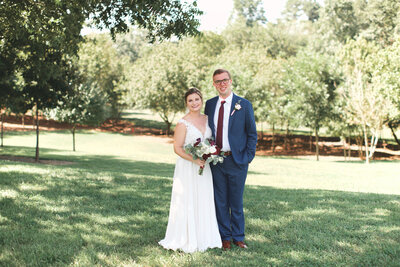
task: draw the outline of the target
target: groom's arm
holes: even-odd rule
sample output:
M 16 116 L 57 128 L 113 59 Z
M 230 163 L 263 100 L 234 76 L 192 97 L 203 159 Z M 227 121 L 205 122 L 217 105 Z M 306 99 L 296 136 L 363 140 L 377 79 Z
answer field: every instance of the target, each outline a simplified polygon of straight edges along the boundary
M 256 150 L 257 138 L 257 133 L 255 120 L 253 108 L 251 103 L 248 100 L 248 106 L 246 109 L 246 117 L 245 122 L 246 126 L 247 138 L 247 147 L 248 159 L 249 163 L 254 159 Z

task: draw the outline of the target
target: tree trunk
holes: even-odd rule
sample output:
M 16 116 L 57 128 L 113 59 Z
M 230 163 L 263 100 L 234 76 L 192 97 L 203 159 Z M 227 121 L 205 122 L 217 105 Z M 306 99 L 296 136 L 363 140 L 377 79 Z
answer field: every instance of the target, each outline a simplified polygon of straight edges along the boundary
M 35 161 L 38 162 L 39 162 L 39 113 L 38 104 L 36 104 L 36 146 Z
M 368 143 L 368 139 L 366 130 L 366 126 L 364 122 L 363 126 L 364 138 L 365 147 L 365 151 L 366 163 L 369 164 L 369 159 L 368 146 L 369 148 Z
M 350 160 L 351 156 L 351 137 L 348 137 L 348 141 L 346 141 L 347 139 L 345 136 L 345 144 L 346 142 L 345 152 L 349 160 Z
M 363 143 L 363 138 L 362 136 L 358 136 L 356 137 L 356 141 L 358 148 L 358 155 L 360 159 L 363 159 L 363 149 L 362 151 Z
M 73 151 L 75 152 L 76 151 L 75 148 L 75 136 L 76 124 L 74 124 L 72 129 L 73 141 Z
M 318 127 L 315 128 L 316 145 L 316 158 L 318 162 L 319 160 L 319 140 L 318 131 Z
M 163 113 L 159 113 L 159 114 L 161 118 L 166 124 L 166 130 L 167 136 L 169 136 L 171 132 L 171 128 L 172 122 L 173 121 L 176 114 L 173 115 L 171 120 L 167 117 L 169 116 Z
M 348 137 L 348 145 L 346 149 L 347 151 L 347 155 L 350 161 L 351 155 L 351 137 Z
M 275 124 L 273 124 L 272 127 L 272 151 L 274 154 L 275 150 Z
M 400 142 L 397 137 L 395 133 L 394 128 L 391 122 L 388 124 L 388 125 L 391 130 L 393 136 L 398 145 L 400 145 Z
M 2 113 L 1 116 L 1 147 L 3 147 L 3 136 L 4 128 L 3 130 L 4 118 L 4 113 Z
M 167 127 L 167 136 L 170 136 L 172 122 L 166 121 Z
M 373 135 L 371 137 L 371 148 L 369 153 L 369 157 L 372 158 L 376 149 L 377 143 L 379 139 L 378 137 L 378 133 L 375 131 Z
M 118 123 L 120 120 L 121 116 L 121 112 L 117 112 L 116 115 L 115 119 L 115 123 Z
M 340 138 L 342 138 L 343 148 L 344 156 L 344 160 L 347 161 L 346 152 L 346 137 L 344 136 L 342 137 Z
M 287 151 L 288 151 L 289 135 L 289 124 L 287 124 L 286 128 L 286 132 L 284 142 L 284 150 Z

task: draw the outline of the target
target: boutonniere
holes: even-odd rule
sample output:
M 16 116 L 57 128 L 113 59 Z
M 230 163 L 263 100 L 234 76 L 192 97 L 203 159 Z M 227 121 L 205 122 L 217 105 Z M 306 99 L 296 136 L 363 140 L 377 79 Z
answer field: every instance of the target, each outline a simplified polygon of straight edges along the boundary
M 240 104 L 241 100 L 240 98 L 236 104 L 235 103 L 234 109 L 231 114 L 231 117 L 235 112 L 236 110 L 240 110 L 241 109 L 241 105 Z

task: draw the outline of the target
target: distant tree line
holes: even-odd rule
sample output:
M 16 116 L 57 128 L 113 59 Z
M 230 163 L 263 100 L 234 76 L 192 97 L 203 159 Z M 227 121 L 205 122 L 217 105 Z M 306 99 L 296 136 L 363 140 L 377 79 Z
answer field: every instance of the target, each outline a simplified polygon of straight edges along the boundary
M 395 133 L 400 121 L 400 2 L 395 0 L 328 0 L 322 5 L 312 0 L 288 0 L 283 18 L 276 23 L 267 23 L 268 11 L 261 8 L 261 1 L 251 0 L 244 1 L 234 0 L 234 8 L 229 25 L 220 33 L 204 32 L 199 36 L 153 45 L 142 50 L 134 63 L 127 66 L 126 86 L 128 103 L 153 110 L 165 121 L 168 130 L 175 115 L 184 110 L 184 104 L 181 97 L 186 89 L 193 86 L 200 88 L 208 98 L 215 94 L 211 78 L 214 68 L 226 68 L 232 72 L 234 92 L 253 101 L 257 121 L 269 123 L 273 130 L 279 127 L 289 131 L 300 126 L 312 129 L 316 140 L 316 154 L 318 159 L 318 139 L 321 128 L 328 129 L 332 135 L 339 136 L 344 140 L 355 138 L 365 145 L 364 156 L 367 163 L 373 155 L 382 129 L 386 126 L 392 129 L 393 137 L 398 140 Z
M 110 1 L 100 6 L 82 1 L 75 2 L 51 1 L 43 2 L 42 7 L 48 9 L 49 14 L 32 23 L 38 16 L 30 18 L 30 12 L 40 14 L 37 1 L 25 1 L 29 4 L 14 4 L 25 17 L 17 15 L 15 6 L 0 8 L 1 57 L 0 62 L 0 87 L 2 91 L 1 106 L 20 114 L 30 109 L 46 111 L 47 116 L 76 125 L 80 123 L 98 122 L 107 117 L 118 119 L 122 110 L 129 106 L 150 109 L 164 120 L 168 134 L 175 115 L 185 110 L 183 94 L 190 87 L 199 87 L 207 98 L 215 95 L 211 78 L 213 69 L 226 68 L 232 72 L 234 91 L 252 101 L 257 121 L 268 123 L 274 132 L 277 128 L 285 129 L 288 135 L 293 128 L 304 127 L 311 129 L 316 140 L 316 154 L 318 159 L 318 140 L 321 129 L 328 129 L 332 135 L 339 136 L 344 140 L 355 137 L 365 145 L 364 156 L 367 163 L 373 155 L 383 127 L 391 128 L 395 140 L 400 120 L 400 2 L 395 0 L 327 0 L 322 4 L 314 0 L 287 0 L 283 18 L 274 23 L 268 22 L 268 7 L 264 11 L 260 0 L 234 0 L 234 8 L 228 26 L 221 33 L 207 32 L 196 34 L 198 23 L 195 17 L 200 11 L 194 6 L 180 6 L 177 1 L 142 1 L 143 10 L 130 6 L 131 1 L 123 1 L 114 12 Z M 82 37 L 80 31 L 89 14 L 95 14 L 93 22 L 111 29 L 111 34 L 94 34 Z M 130 33 L 117 33 L 129 29 L 122 18 L 134 8 L 131 20 L 147 29 L 131 28 Z M 167 22 L 151 18 L 164 16 L 171 18 L 161 6 L 162 2 L 169 2 L 170 11 L 182 16 L 171 16 L 178 21 Z M 144 12 L 149 5 L 155 6 L 153 15 Z M 180 38 L 161 41 L 174 33 Z M 166 23 L 162 27 L 150 23 Z M 7 22 L 2 18 L 8 14 Z

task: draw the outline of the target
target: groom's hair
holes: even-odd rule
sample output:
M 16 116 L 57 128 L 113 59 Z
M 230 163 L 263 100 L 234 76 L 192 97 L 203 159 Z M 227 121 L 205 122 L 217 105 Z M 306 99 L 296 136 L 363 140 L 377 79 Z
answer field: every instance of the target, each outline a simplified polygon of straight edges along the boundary
M 224 73 L 227 73 L 229 77 L 229 79 L 231 79 L 231 75 L 230 75 L 229 71 L 228 71 L 224 69 L 218 69 L 214 71 L 213 76 L 214 77 L 216 75 Z
M 199 95 L 199 96 L 201 99 L 202 102 L 203 100 L 202 94 L 200 90 L 194 87 L 189 89 L 188 90 L 185 94 L 185 104 L 187 101 L 187 97 L 192 94 L 196 94 Z

